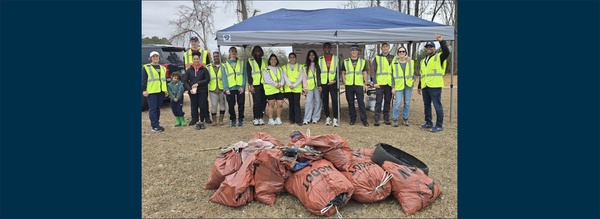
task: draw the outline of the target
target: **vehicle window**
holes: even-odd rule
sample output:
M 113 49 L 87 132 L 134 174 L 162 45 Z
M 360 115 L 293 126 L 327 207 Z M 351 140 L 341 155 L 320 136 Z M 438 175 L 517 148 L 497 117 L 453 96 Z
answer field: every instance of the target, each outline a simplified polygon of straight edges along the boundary
M 163 60 L 166 60 L 165 64 L 166 63 L 170 63 L 175 64 L 184 63 L 184 52 L 182 49 L 178 49 L 174 50 L 174 49 L 163 48 Z

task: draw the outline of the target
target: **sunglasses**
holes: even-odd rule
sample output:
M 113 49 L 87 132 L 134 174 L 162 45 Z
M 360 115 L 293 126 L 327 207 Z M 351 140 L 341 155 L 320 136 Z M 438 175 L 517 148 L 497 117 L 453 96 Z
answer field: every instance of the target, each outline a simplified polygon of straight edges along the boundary
M 406 53 L 406 51 L 398 51 L 398 53 Z

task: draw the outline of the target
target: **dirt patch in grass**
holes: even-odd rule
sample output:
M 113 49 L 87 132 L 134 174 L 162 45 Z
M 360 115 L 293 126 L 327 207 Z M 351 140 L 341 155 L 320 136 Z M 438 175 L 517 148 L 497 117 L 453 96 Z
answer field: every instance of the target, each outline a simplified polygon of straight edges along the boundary
M 457 89 L 453 90 L 452 116 L 450 113 L 450 89 L 443 89 L 442 100 L 444 111 L 444 131 L 435 134 L 418 127 L 424 123 L 423 99 L 414 89 L 409 118 L 409 127 L 402 126 L 395 128 L 382 123 L 379 127 L 373 126 L 374 112 L 366 110 L 371 127 L 363 127 L 360 122 L 353 126 L 349 125 L 348 105 L 345 99 L 345 94 L 341 95 L 341 127 L 324 126 L 324 113 L 319 123 L 302 126 L 289 123 L 286 104 L 282 116 L 283 126 L 252 126 L 252 112 L 247 95 L 244 127 L 213 126 L 208 124 L 206 130 L 195 130 L 193 126 L 173 127 L 175 120 L 167 101 L 162 105 L 160 122 L 166 131 L 159 133 L 151 132 L 148 110 L 141 113 L 142 147 L 142 218 L 285 218 L 320 217 L 309 212 L 297 198 L 287 193 L 283 193 L 277 197 L 274 207 L 255 201 L 240 207 L 229 207 L 208 201 L 216 190 L 204 190 L 203 187 L 208 178 L 218 150 L 204 151 L 199 150 L 225 146 L 241 141 L 247 141 L 259 132 L 267 132 L 286 144 L 292 131 L 310 129 L 311 135 L 330 134 L 337 134 L 345 138 L 353 149 L 362 148 L 375 149 L 375 144 L 382 142 L 398 147 L 425 162 L 429 168 L 429 176 L 438 182 L 443 192 L 432 204 L 410 216 L 405 215 L 399 202 L 391 196 L 383 201 L 362 205 L 362 209 L 359 213 L 341 212 L 344 217 L 363 218 L 388 218 L 392 217 L 425 218 L 457 218 Z M 187 123 L 191 118 L 189 101 L 186 97 L 183 107 Z M 445 85 L 450 86 L 450 75 L 445 77 Z M 457 86 L 457 76 L 454 76 L 454 85 Z M 433 109 L 434 122 L 436 117 Z

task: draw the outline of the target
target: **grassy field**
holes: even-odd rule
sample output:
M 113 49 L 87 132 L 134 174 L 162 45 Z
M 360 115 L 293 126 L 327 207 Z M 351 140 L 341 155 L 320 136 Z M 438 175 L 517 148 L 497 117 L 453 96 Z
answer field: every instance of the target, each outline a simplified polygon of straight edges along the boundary
M 300 126 L 289 124 L 286 107 L 282 116 L 283 125 L 275 126 L 252 126 L 252 112 L 248 97 L 246 102 L 244 127 L 213 126 L 208 124 L 206 130 L 195 130 L 193 126 L 173 127 L 176 121 L 167 102 L 161 108 L 161 125 L 166 129 L 162 133 L 152 133 L 147 111 L 141 112 L 142 149 L 142 217 L 147 218 L 247 218 L 251 217 L 270 218 L 287 218 L 320 217 L 309 212 L 297 198 L 287 193 L 283 193 L 277 197 L 274 207 L 255 201 L 240 207 L 229 207 L 208 201 L 216 190 L 206 190 L 202 189 L 209 176 L 219 150 L 205 151 L 200 150 L 229 145 L 241 141 L 249 141 L 257 132 L 267 132 L 285 144 L 290 140 L 290 135 L 293 131 L 310 129 L 311 135 L 330 134 L 338 134 L 347 140 L 352 149 L 365 148 L 375 149 L 375 144 L 382 142 L 398 147 L 425 162 L 429 168 L 429 176 L 438 182 L 443 192 L 431 205 L 409 216 L 405 215 L 398 201 L 390 195 L 386 200 L 374 203 L 364 204 L 351 201 L 347 209 L 341 208 L 340 212 L 344 217 L 361 218 L 389 218 L 393 217 L 424 218 L 457 218 L 457 89 L 453 90 L 452 116 L 450 114 L 450 89 L 443 89 L 442 100 L 444 111 L 444 131 L 436 134 L 418 127 L 424 123 L 424 117 L 422 97 L 414 90 L 412 98 L 409 119 L 410 127 L 401 126 L 396 128 L 381 123 L 379 127 L 372 126 L 374 112 L 366 110 L 371 127 L 363 127 L 357 118 L 357 125 L 349 126 L 348 106 L 343 93 L 340 99 L 341 103 L 341 127 L 324 126 L 325 118 L 323 114 L 319 123 Z M 186 122 L 191 119 L 189 99 L 185 98 L 184 107 Z M 445 76 L 446 86 L 450 86 L 450 75 Z M 454 85 L 457 86 L 457 76 L 454 76 Z M 433 109 L 434 121 L 436 117 Z

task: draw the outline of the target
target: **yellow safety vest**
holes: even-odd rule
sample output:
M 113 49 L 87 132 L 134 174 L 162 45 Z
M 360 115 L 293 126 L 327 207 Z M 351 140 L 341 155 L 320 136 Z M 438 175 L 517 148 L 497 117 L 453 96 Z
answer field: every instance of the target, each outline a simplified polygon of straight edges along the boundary
M 223 81 L 221 67 L 218 67 L 218 71 L 216 73 L 213 68 L 213 64 L 212 63 L 207 66 L 210 74 L 210 81 L 208 85 L 209 91 L 213 91 L 216 90 L 218 84 L 218 88 L 221 90 L 223 90 Z
M 301 68 L 305 68 L 302 64 L 296 63 L 295 68 L 291 70 L 291 66 L 289 63 L 285 66 L 286 70 L 286 73 L 288 78 L 292 84 L 296 82 L 299 78 L 300 74 L 299 72 Z M 296 93 L 301 93 L 302 91 L 302 83 L 292 89 L 286 85 L 284 85 L 284 92 L 287 93 L 291 92 Z
M 391 81 L 392 79 L 392 75 L 391 77 L 392 70 L 390 64 L 388 60 L 385 56 L 376 56 L 375 59 L 376 59 L 377 69 L 376 76 L 378 86 L 379 85 L 387 85 L 391 86 L 392 85 Z
M 228 87 L 230 88 L 236 86 L 241 86 L 243 85 L 243 81 L 244 73 L 241 71 L 243 63 L 239 58 L 236 62 L 236 66 L 235 69 L 230 65 L 228 61 L 224 62 L 224 68 L 225 72 L 228 82 Z
M 329 80 L 330 81 L 335 80 L 335 76 L 337 67 L 338 59 L 335 55 L 332 55 L 331 63 L 330 65 L 329 72 L 327 68 L 327 64 L 324 56 L 319 57 L 319 65 L 321 68 L 321 75 L 320 73 L 321 80 L 321 84 L 327 84 Z
M 166 69 L 164 66 L 160 65 L 160 72 L 157 72 L 155 68 L 153 67 L 151 63 L 144 65 L 144 67 L 148 75 L 146 90 L 148 94 L 151 94 L 163 92 L 167 92 L 166 73 Z
M 346 69 L 345 76 L 346 85 L 353 86 L 351 85 L 362 86 L 364 85 L 364 83 L 362 71 L 365 65 L 365 60 L 360 58 L 359 57 L 357 63 L 356 67 L 353 67 L 352 63 L 351 58 L 349 58 L 344 61 L 345 69 Z
M 317 81 L 315 77 L 316 73 L 317 72 L 313 72 L 313 70 L 307 64 L 306 72 L 307 76 L 306 81 L 307 79 L 307 90 L 313 90 L 315 87 L 317 83 Z
M 272 68 L 267 68 L 266 70 L 271 77 L 275 83 L 279 84 L 281 79 L 281 75 L 283 70 L 279 67 L 277 67 L 274 75 L 271 69 Z M 279 93 L 282 93 L 281 89 L 282 88 L 278 89 L 274 86 L 266 83 L 264 85 L 265 95 L 271 95 Z
M 184 57 L 185 67 L 186 70 L 192 66 L 193 64 L 192 58 L 193 60 L 192 52 L 193 54 L 192 49 L 189 49 L 188 51 L 184 53 Z M 206 65 L 206 60 L 208 56 L 208 52 L 205 50 L 199 49 L 199 51 L 201 54 L 201 64 L 200 66 Z
M 405 86 L 405 82 L 408 87 L 413 87 L 414 64 L 414 60 L 409 60 L 411 61 L 406 63 L 406 68 L 404 71 L 401 67 L 399 60 L 396 59 L 398 58 L 394 58 L 393 63 L 393 78 L 395 81 L 395 90 L 398 91 L 403 90 Z
M 442 64 L 440 57 L 441 53 L 437 53 L 431 57 L 426 66 L 425 63 L 426 58 L 421 61 L 421 88 L 429 87 L 432 88 L 444 88 L 444 83 L 443 77 L 445 74 L 445 69 L 446 65 L 445 60 Z
M 262 75 L 262 72 L 266 70 L 267 66 L 266 60 L 265 59 L 261 59 L 262 61 L 261 67 L 259 69 L 258 64 L 254 58 L 249 58 L 248 61 L 250 63 L 251 67 L 251 74 L 253 81 L 252 85 L 255 86 L 262 84 L 264 84 L 264 79 Z

